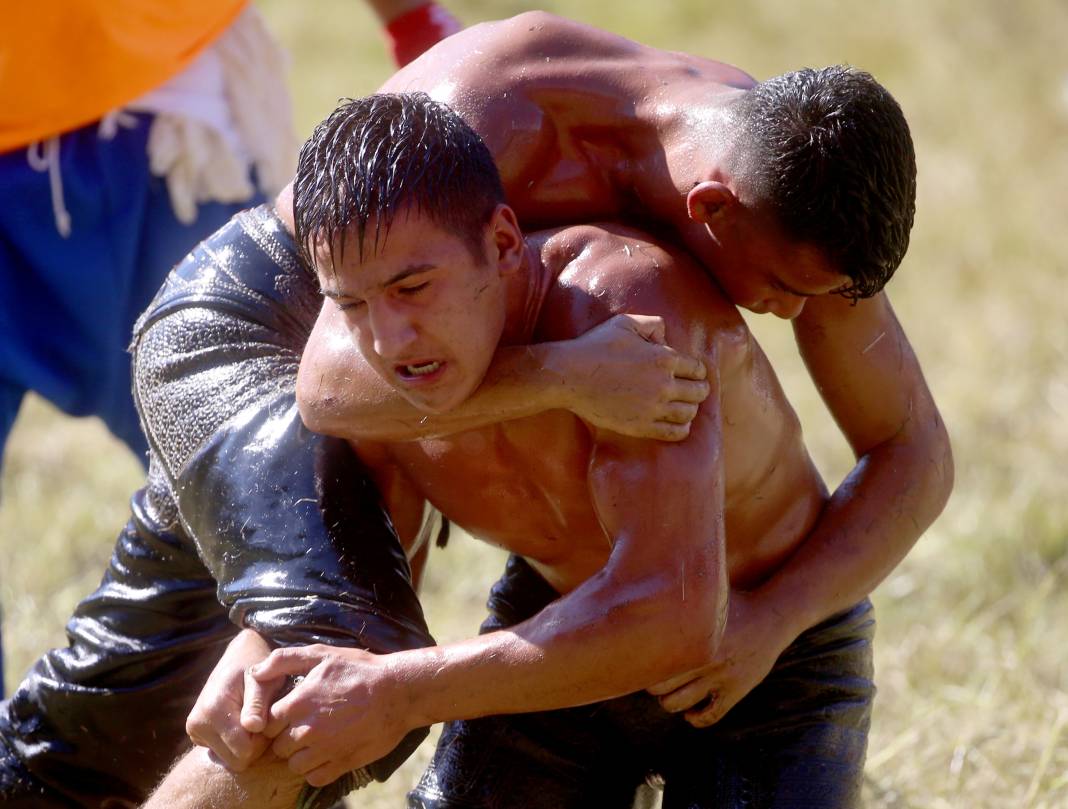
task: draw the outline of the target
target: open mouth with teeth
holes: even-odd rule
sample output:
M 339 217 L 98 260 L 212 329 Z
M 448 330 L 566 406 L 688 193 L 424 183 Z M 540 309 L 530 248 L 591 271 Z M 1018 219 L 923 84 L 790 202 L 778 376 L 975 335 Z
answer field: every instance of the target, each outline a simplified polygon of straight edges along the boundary
M 437 377 L 445 366 L 445 362 L 434 360 L 420 363 L 400 365 L 396 366 L 397 374 L 403 379 L 409 381 L 418 381 L 427 380 Z

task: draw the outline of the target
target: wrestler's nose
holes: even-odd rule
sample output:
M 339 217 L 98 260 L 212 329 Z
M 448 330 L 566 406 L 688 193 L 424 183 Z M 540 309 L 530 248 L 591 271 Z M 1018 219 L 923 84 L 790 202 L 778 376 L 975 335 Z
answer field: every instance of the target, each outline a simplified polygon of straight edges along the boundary
M 415 342 L 419 332 L 413 319 L 398 307 L 391 306 L 387 303 L 369 307 L 370 324 L 374 338 L 374 349 L 377 355 L 387 360 L 406 359 L 405 355 Z

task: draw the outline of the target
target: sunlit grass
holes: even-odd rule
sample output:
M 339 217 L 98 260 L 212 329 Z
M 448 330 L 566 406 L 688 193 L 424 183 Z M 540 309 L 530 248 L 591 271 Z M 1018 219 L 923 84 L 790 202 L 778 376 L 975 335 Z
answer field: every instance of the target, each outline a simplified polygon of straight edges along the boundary
M 1068 472 L 1068 369 L 1064 229 L 1068 213 L 1068 6 L 1057 0 L 899 3 L 787 2 L 720 3 L 562 0 L 544 6 L 665 48 L 693 51 L 740 65 L 760 78 L 801 66 L 846 62 L 871 70 L 896 94 L 913 126 L 920 172 L 918 212 L 911 251 L 889 291 L 953 435 L 957 464 L 957 490 L 944 515 L 878 594 L 877 705 L 869 754 L 867 800 L 871 809 L 1054 809 L 1068 805 Z M 137 465 L 95 425 L 64 420 L 33 404 L 20 422 L 6 457 L 0 520 L 8 686 L 43 648 L 62 642 L 61 625 L 75 600 L 95 585 L 139 477 Z M 261 7 L 294 54 L 298 122 L 302 136 L 343 96 L 369 93 L 389 72 L 371 15 L 348 0 L 318 0 L 313 4 L 272 0 Z M 473 631 L 481 619 L 483 595 L 502 562 L 465 541 L 432 559 L 425 601 L 437 635 L 448 640 Z M 754 324 L 801 415 L 813 453 L 833 484 L 852 461 L 791 351 L 788 327 L 762 319 Z M 396 777 L 351 801 L 361 807 L 396 806 L 419 772 L 418 760 Z M 512 2 L 452 4 L 467 23 L 507 14 L 530 6 Z

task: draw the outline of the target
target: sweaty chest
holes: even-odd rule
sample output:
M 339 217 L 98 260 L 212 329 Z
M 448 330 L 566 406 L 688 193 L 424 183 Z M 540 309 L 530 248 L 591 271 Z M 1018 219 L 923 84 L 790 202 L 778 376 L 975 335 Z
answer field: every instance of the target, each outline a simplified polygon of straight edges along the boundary
M 518 553 L 551 564 L 553 560 L 574 553 L 587 543 L 604 548 L 605 540 L 591 505 L 587 480 L 591 441 L 585 426 L 567 413 L 555 412 L 444 438 L 394 446 L 392 455 L 416 486 L 443 514 L 475 536 Z

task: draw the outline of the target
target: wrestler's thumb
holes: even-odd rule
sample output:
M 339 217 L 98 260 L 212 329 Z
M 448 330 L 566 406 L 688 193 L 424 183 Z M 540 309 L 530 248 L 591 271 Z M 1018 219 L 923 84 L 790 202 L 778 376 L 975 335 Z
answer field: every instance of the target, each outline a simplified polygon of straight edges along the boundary
M 266 708 L 270 698 L 266 695 L 267 687 L 253 676 L 251 671 L 247 669 L 244 675 L 244 697 L 240 717 L 240 722 L 245 731 L 252 733 L 261 733 L 267 725 L 267 715 Z
M 648 315 L 624 314 L 616 317 L 625 317 L 629 322 L 636 333 L 647 341 L 663 345 L 666 340 L 666 328 L 664 319 L 660 316 Z

